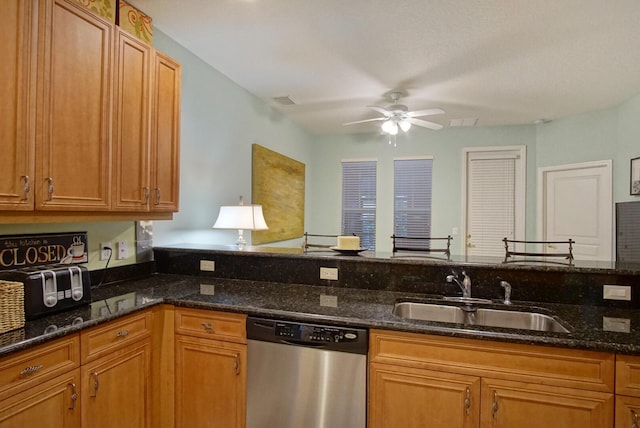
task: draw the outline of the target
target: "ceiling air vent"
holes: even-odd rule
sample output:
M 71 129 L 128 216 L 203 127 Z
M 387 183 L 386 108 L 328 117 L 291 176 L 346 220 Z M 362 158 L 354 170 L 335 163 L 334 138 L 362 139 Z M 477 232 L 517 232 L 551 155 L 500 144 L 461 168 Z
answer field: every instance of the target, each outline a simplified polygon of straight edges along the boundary
M 297 104 L 288 96 L 282 96 L 280 97 L 274 97 L 273 100 L 277 103 L 283 106 L 288 106 Z
M 450 119 L 449 123 L 449 127 L 465 127 L 474 126 L 477 124 L 478 118 L 471 117 L 471 118 Z

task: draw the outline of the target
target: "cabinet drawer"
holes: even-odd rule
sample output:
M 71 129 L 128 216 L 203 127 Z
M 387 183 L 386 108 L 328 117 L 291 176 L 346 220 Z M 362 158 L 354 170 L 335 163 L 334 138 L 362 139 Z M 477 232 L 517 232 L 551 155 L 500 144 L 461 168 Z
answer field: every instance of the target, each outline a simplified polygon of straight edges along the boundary
M 530 345 L 409 333 L 392 332 L 372 330 L 370 336 L 370 360 L 376 362 L 480 376 L 489 376 L 494 378 L 606 392 L 614 392 L 614 380 L 615 356 L 609 353 Z
M 640 356 L 618 355 L 616 357 L 616 393 L 631 396 L 640 397 Z
M 141 339 L 151 335 L 152 314 L 150 310 L 127 316 L 93 328 L 86 331 L 81 332 L 81 345 L 82 363 L 96 359 L 137 342 Z
M 19 391 L 32 387 L 78 367 L 80 362 L 79 340 L 78 335 L 74 334 L 4 358 L 0 360 L 0 400 Z
M 176 328 L 176 333 L 239 343 L 246 343 L 246 315 L 195 309 L 177 309 L 175 314 Z

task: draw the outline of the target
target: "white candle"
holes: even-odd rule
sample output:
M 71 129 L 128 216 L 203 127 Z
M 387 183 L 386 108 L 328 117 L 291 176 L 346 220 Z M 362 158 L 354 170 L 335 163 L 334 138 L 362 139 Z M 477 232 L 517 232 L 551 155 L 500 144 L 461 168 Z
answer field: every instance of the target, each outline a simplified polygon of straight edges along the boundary
M 356 250 L 360 249 L 360 238 L 356 236 L 338 236 L 337 248 L 343 250 Z

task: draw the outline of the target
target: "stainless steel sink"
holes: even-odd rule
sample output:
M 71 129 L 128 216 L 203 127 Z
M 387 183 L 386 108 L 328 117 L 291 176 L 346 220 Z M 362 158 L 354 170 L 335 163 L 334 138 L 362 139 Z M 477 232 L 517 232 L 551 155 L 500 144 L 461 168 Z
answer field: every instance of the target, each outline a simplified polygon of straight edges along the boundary
M 570 333 L 563 325 L 551 316 L 539 312 L 478 307 L 466 305 L 462 307 L 454 305 L 416 302 L 401 302 L 394 305 L 393 314 L 406 319 L 430 321 L 448 323 L 497 327 L 524 330 Z

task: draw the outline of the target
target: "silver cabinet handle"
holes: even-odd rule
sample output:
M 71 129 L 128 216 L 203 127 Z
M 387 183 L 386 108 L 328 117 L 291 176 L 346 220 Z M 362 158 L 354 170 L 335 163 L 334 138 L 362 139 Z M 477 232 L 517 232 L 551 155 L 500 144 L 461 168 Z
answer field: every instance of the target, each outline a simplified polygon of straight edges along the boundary
M 42 369 L 45 366 L 41 365 L 32 365 L 34 366 L 29 366 L 24 368 L 19 374 L 20 377 L 23 378 L 31 375 Z
M 117 331 L 116 337 L 126 337 L 129 333 L 129 331 L 127 330 L 123 330 L 118 332 Z
M 494 394 L 492 407 L 493 413 L 492 415 L 494 419 L 497 419 L 497 413 L 499 408 L 497 400 L 498 399 L 496 390 L 495 392 L 494 390 Z
M 48 183 L 48 200 L 51 201 L 53 200 L 54 187 L 53 183 L 53 179 L 52 177 L 48 177 L 45 179 Z
M 464 402 L 465 408 L 465 412 L 468 417 L 470 414 L 471 403 L 471 399 L 470 388 L 468 387 L 466 387 L 466 397 Z
M 214 331 L 214 329 L 212 324 L 208 322 L 207 322 L 200 323 L 206 331 L 213 333 Z
M 24 179 L 24 185 L 23 189 L 24 195 L 24 200 L 28 200 L 29 199 L 30 185 L 30 179 L 28 175 L 21 176 L 22 179 Z
M 630 410 L 632 417 L 632 423 L 631 428 L 638 428 L 638 416 L 637 412 L 633 409 L 630 409 Z
M 236 353 L 234 356 L 234 367 L 236 375 L 239 375 L 240 373 L 239 354 Z
M 159 205 L 161 200 L 161 195 L 160 190 L 161 189 L 157 188 L 155 190 L 155 205 Z
M 93 372 L 91 375 L 93 379 L 93 391 L 91 395 L 91 397 L 97 397 L 97 395 L 99 387 L 99 383 L 98 374 L 97 372 Z
M 149 187 L 144 186 L 143 189 L 144 200 L 143 204 L 147 204 L 148 203 L 150 198 L 150 194 Z
M 77 395 L 77 391 L 75 383 L 70 383 L 67 385 L 71 387 L 71 404 L 69 408 L 67 409 L 71 410 L 75 410 L 77 400 L 78 396 Z

